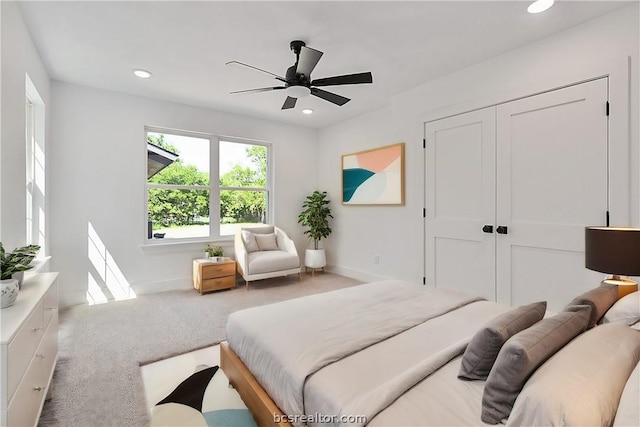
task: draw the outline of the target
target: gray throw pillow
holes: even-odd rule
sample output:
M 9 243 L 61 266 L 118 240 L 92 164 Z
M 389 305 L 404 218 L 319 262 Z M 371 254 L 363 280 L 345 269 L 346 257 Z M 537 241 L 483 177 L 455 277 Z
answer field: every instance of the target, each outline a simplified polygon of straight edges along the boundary
M 277 243 L 276 233 L 271 233 L 269 234 L 254 234 L 255 239 L 258 247 L 260 251 L 275 251 L 279 249 Z
M 539 366 L 579 334 L 586 330 L 590 316 L 591 306 L 581 306 L 567 307 L 567 311 L 562 312 L 553 316 L 542 320 L 510 338 L 501 349 L 494 365 L 489 375 L 483 391 L 481 419 L 484 423 L 497 424 L 508 418 L 518 395 L 526 382 Z
M 604 315 L 609 309 L 618 300 L 618 289 L 617 285 L 603 284 L 602 285 L 578 296 L 571 301 L 566 307 L 577 305 L 589 305 L 592 309 L 588 328 L 592 328 Z
M 458 378 L 465 380 L 486 380 L 503 345 L 510 337 L 540 321 L 544 316 L 547 305 L 546 300 L 519 307 L 498 316 L 489 321 L 484 327 L 475 333 L 466 349 L 462 358 Z
M 242 230 L 241 232 L 243 243 L 244 241 L 245 248 L 248 253 L 250 253 L 258 251 L 259 249 L 258 245 L 256 241 L 255 236 L 253 233 L 247 230 Z

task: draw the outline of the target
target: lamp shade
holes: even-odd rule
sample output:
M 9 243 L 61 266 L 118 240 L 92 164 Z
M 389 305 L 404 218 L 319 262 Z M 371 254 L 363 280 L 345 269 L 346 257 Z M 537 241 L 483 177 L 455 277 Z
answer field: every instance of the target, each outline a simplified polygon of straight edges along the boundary
M 640 276 L 640 228 L 620 227 L 587 227 L 585 230 L 585 267 L 592 270 L 614 275 Z

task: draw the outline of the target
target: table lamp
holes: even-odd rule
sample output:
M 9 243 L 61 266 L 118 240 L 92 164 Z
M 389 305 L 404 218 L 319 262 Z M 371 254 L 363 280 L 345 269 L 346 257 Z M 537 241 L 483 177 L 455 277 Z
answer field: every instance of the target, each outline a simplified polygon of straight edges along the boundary
M 618 285 L 619 299 L 623 296 L 638 290 L 638 283 L 624 276 L 640 276 L 640 228 L 624 227 L 585 227 L 585 268 L 612 275 L 611 279 L 605 279 L 603 283 Z

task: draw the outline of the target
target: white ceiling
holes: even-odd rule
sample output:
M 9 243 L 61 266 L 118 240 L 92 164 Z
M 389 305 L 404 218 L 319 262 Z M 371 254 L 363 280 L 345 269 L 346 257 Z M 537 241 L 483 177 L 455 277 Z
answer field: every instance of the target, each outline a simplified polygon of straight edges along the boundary
M 526 13 L 527 1 L 372 1 L 299 1 L 295 2 L 247 1 L 147 1 L 133 2 L 61 1 L 28 1 L 19 3 L 25 20 L 52 79 L 318 128 L 384 107 L 394 95 L 444 75 L 514 49 L 629 4 L 615 1 L 556 1 L 556 5 L 544 13 L 533 15 Z M 286 95 L 280 91 L 230 96 L 230 91 L 277 85 L 276 81 L 257 73 L 226 66 L 227 61 L 238 60 L 280 75 L 296 61 L 288 43 L 296 38 L 325 53 L 313 73 L 313 78 L 372 71 L 373 85 L 341 86 L 323 88 L 353 99 L 342 108 L 312 96 L 300 99 L 294 110 L 280 111 Z M 132 76 L 133 68 L 144 68 L 154 73 L 151 79 L 143 80 Z M 316 112 L 309 116 L 301 114 L 302 108 L 312 108 Z

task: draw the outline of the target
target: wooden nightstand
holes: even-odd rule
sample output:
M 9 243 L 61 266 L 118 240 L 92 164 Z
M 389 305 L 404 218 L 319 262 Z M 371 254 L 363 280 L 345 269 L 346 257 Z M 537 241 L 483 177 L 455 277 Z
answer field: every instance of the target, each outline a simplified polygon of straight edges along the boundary
M 236 284 L 236 262 L 232 260 L 217 262 L 212 262 L 206 259 L 195 259 L 193 262 L 193 281 L 194 287 L 202 294 L 210 291 L 235 288 Z

